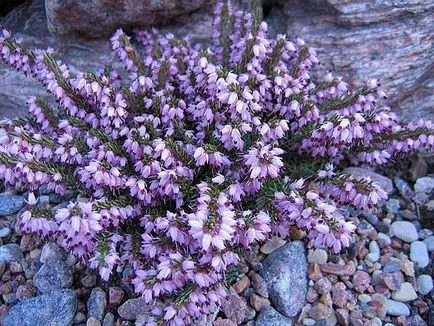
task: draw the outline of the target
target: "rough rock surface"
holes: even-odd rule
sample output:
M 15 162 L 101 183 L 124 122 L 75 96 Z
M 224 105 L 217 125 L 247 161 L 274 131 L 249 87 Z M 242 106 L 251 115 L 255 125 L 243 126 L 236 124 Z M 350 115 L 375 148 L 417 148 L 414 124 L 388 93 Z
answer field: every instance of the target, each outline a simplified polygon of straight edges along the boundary
M 269 20 L 278 19 L 272 26 L 278 26 L 280 32 L 286 32 L 289 37 L 301 37 L 310 45 L 317 49 L 322 64 L 318 71 L 325 72 L 331 70 L 345 77 L 347 81 L 360 86 L 369 78 L 380 78 L 389 97 L 388 102 L 406 118 L 421 117 L 434 117 L 434 34 L 432 28 L 434 21 L 434 2 L 430 0 L 408 0 L 402 1 L 382 0 L 378 1 L 364 0 L 345 1 L 335 0 L 277 0 L 278 6 L 269 13 Z
M 288 317 L 293 317 L 298 314 L 306 302 L 306 296 L 308 288 L 307 279 L 307 265 L 306 251 L 303 242 L 299 241 L 294 241 L 278 249 L 268 256 L 263 262 L 263 268 L 260 272 L 267 284 L 270 298 L 276 309 L 281 313 Z
M 75 293 L 73 290 L 59 290 L 61 291 L 56 291 L 26 300 L 12 307 L 11 309 L 4 319 L 4 326 L 45 326 L 49 325 L 54 326 L 63 326 L 72 325 L 72 324 L 77 306 L 77 301 Z
M 11 11 L 7 16 L 0 20 L 0 25 L 4 26 L 22 39 L 22 44 L 30 48 L 46 48 L 51 46 L 55 51 L 54 57 L 69 65 L 73 70 L 98 72 L 102 70 L 105 64 L 112 62 L 112 55 L 108 38 L 105 36 L 99 39 L 89 39 L 78 36 L 56 37 L 51 35 L 47 26 L 47 20 L 44 5 L 44 0 L 34 0 L 25 3 Z M 13 118 L 19 116 L 25 116 L 28 110 L 26 103 L 31 96 L 37 96 L 46 94 L 46 90 L 31 78 L 25 76 L 20 72 L 12 70 L 7 66 L 0 63 L 0 118 L 5 117 Z M 181 37 L 188 34 L 193 40 L 200 41 L 209 38 L 211 33 L 212 17 L 211 5 L 208 8 L 183 15 L 169 25 L 161 28 L 162 32 L 171 32 Z
M 45 0 L 48 20 L 48 27 L 53 34 L 66 34 L 77 33 L 92 37 L 98 37 L 112 33 L 115 29 L 120 27 L 125 28 L 154 25 L 163 23 L 166 24 L 179 15 L 196 10 L 205 5 L 209 5 L 213 1 L 205 0 L 161 0 L 157 1 L 143 0 L 96 0 L 92 1 L 82 0 L 67 1 L 59 0 Z

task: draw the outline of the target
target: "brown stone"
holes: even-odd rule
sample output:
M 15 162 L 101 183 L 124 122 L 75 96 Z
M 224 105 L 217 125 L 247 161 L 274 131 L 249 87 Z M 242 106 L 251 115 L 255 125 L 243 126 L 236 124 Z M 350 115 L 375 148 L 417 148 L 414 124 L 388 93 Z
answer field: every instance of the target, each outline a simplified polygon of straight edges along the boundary
M 344 308 L 347 304 L 348 300 L 348 293 L 346 287 L 343 282 L 338 282 L 333 286 L 332 291 L 332 296 L 333 304 L 340 308 Z
M 361 293 L 365 292 L 368 287 L 369 287 L 370 283 L 370 278 L 369 274 L 363 271 L 358 271 L 354 274 L 353 281 L 353 285 L 355 290 Z
M 36 295 L 36 289 L 33 285 L 27 284 L 23 285 L 18 286 L 16 293 L 17 299 L 20 301 L 22 301 L 32 297 Z
M 239 281 L 232 285 L 232 286 L 234 289 L 238 294 L 242 292 L 247 288 L 248 288 L 250 284 L 250 280 L 249 279 L 245 274 Z
M 316 302 L 316 301 L 319 297 L 318 293 L 311 287 L 309 287 L 306 297 L 307 302 L 311 303 Z
M 231 320 L 229 319 L 225 319 L 219 318 L 212 324 L 215 326 L 237 326 L 237 324 Z
M 321 264 L 320 267 L 321 271 L 325 273 L 333 274 L 342 276 L 343 275 L 352 275 L 355 273 L 356 269 L 354 263 L 351 262 L 346 265 L 342 265 L 331 263 Z
M 116 305 L 117 305 L 121 304 L 124 297 L 124 291 L 119 287 L 110 287 L 109 290 L 109 304 Z
M 347 310 L 343 309 L 337 309 L 335 313 L 336 313 L 336 315 L 339 325 L 346 326 L 350 325 L 349 324 L 349 314 Z
M 9 282 L 7 282 L 0 286 L 0 295 L 11 293 L 13 291 L 12 284 Z
M 246 315 L 247 311 L 247 306 L 243 299 L 239 297 L 237 293 L 232 290 L 226 297 L 222 304 L 221 309 L 227 318 L 230 319 L 239 325 L 243 321 Z
M 260 311 L 264 308 L 268 306 L 270 306 L 270 302 L 268 299 L 264 298 L 263 297 L 256 294 L 253 294 L 250 298 L 250 303 L 255 310 L 259 312 Z

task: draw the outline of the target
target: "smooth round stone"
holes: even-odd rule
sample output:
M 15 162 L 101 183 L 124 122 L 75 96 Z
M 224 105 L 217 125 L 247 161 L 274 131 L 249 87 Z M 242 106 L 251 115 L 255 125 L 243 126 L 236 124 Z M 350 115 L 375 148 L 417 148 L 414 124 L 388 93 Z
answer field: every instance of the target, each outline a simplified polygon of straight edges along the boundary
M 411 243 L 410 250 L 410 257 L 411 261 L 413 261 L 415 265 L 415 267 L 422 268 L 426 267 L 429 263 L 429 258 L 428 251 L 426 246 L 423 242 L 419 241 L 415 241 Z
M 405 242 L 409 242 L 410 243 L 417 240 L 418 238 L 418 234 L 416 228 L 413 223 L 412 223 L 405 221 L 397 221 L 391 224 L 391 230 L 395 236 L 396 237 L 401 240 Z
M 415 192 L 420 193 L 418 192 L 431 193 L 434 189 L 434 178 L 430 177 L 424 177 L 417 179 L 417 180 L 414 186 Z
M 316 249 L 311 251 L 310 250 L 308 257 L 308 262 L 310 263 L 323 264 L 327 262 L 328 258 L 328 254 L 326 250 L 322 249 Z
M 420 294 L 425 295 L 429 294 L 433 288 L 433 281 L 431 276 L 427 275 L 420 275 L 417 279 L 417 290 Z
M 0 230 L 0 238 L 3 238 L 9 236 L 11 232 L 10 228 L 6 227 L 5 227 L 1 229 Z
M 408 316 L 410 315 L 410 311 L 407 305 L 401 302 L 400 302 L 388 299 L 386 305 L 386 313 L 392 316 Z
M 382 322 L 380 318 L 376 317 L 375 317 L 372 319 L 370 320 L 376 324 L 376 325 L 381 326 L 382 326 Z
M 395 301 L 405 302 L 414 300 L 418 297 L 412 285 L 408 282 L 403 282 L 405 283 L 402 283 L 399 289 L 395 291 L 392 292 L 392 299 L 397 300 Z
M 428 251 L 432 252 L 433 250 L 434 252 L 434 236 L 430 236 L 426 238 L 423 241 L 423 242 L 426 246 Z
M 21 196 L 9 194 L 1 194 L 0 197 L 0 216 L 6 216 L 11 215 L 16 213 L 23 207 L 25 202 L 23 197 Z
M 379 253 L 370 253 L 366 256 L 366 260 L 370 262 L 370 263 L 374 263 L 378 261 L 380 257 Z
M 379 232 L 377 236 L 377 241 L 380 242 L 384 243 L 384 245 L 389 245 L 391 244 L 391 240 L 389 236 L 384 233 L 380 232 Z

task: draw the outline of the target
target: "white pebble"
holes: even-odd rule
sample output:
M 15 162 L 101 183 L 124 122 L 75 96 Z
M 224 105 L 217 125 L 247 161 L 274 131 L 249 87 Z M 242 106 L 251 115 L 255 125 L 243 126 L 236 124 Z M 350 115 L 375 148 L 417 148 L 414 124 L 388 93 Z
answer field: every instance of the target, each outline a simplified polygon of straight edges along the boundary
M 425 295 L 429 294 L 433 288 L 433 281 L 431 276 L 427 275 L 420 275 L 417 279 L 417 289 L 420 294 Z
M 429 263 L 429 259 L 427 247 L 426 246 L 423 242 L 419 241 L 415 241 L 411 243 L 410 250 L 410 258 L 414 263 L 416 268 L 422 268 L 426 267 Z
M 417 240 L 418 238 L 418 234 L 414 224 L 411 223 L 406 221 L 397 221 L 391 224 L 391 230 L 394 235 L 394 236 L 403 241 L 411 243 L 412 242 Z
M 405 282 L 403 283 L 402 283 L 399 289 L 395 291 L 392 292 L 392 299 L 397 300 L 395 301 L 405 302 L 414 300 L 418 297 L 410 282 Z
M 408 316 L 410 315 L 410 311 L 407 305 L 401 302 L 396 301 L 392 300 L 387 300 L 386 307 L 386 313 L 392 316 Z

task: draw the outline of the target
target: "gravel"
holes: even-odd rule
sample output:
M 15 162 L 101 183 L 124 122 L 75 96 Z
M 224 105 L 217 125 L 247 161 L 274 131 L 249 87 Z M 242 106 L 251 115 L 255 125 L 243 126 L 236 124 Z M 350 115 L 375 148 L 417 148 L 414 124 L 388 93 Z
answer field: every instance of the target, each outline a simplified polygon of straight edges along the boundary
M 418 238 L 418 234 L 416 229 L 413 223 L 405 221 L 397 221 L 391 224 L 391 230 L 394 235 L 394 236 L 403 241 L 410 243 L 417 240 Z
M 414 263 L 416 268 L 423 268 L 429 265 L 429 257 L 427 248 L 424 242 L 419 241 L 415 241 L 411 243 L 410 252 L 410 258 Z

